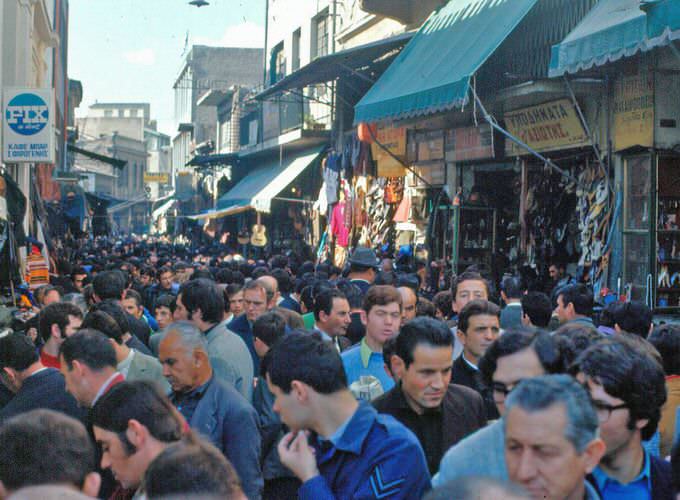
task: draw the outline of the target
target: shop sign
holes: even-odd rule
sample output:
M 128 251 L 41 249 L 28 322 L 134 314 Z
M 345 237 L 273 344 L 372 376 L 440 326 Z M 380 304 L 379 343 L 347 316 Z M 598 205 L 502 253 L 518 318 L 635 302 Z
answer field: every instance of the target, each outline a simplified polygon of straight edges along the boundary
M 590 142 L 572 103 L 567 98 L 516 110 L 506 113 L 504 117 L 507 130 L 534 150 L 541 152 L 587 146 Z M 507 140 L 506 153 L 510 155 L 525 154 L 529 153 L 511 141 Z
M 400 162 L 406 160 L 406 128 L 390 126 L 379 126 L 376 133 L 376 140 L 392 154 L 387 153 L 382 147 L 375 143 L 371 144 L 372 150 L 372 155 L 377 164 L 377 175 L 380 177 L 401 177 L 405 175 L 406 171 L 404 165 Z M 392 155 L 396 156 L 400 161 L 394 158 Z
M 454 129 L 446 131 L 446 136 L 445 153 L 447 161 L 463 161 L 487 159 L 493 159 L 495 156 L 494 152 L 493 131 L 490 125 L 482 125 L 478 127 L 467 127 Z
M 428 185 L 440 186 L 446 184 L 446 167 L 443 162 L 440 164 L 420 165 L 416 165 L 413 167 L 418 176 L 426 181 Z M 417 181 L 417 185 L 422 185 L 423 183 L 419 178 Z
M 4 162 L 13 163 L 23 163 L 27 162 L 54 163 L 55 150 L 54 145 L 52 89 L 15 88 L 4 89 L 3 112 L 3 153 L 2 158 Z
M 633 146 L 653 147 L 654 143 L 654 77 L 651 71 L 643 71 L 633 75 L 621 75 L 614 84 L 614 97 L 613 101 L 614 127 L 613 142 L 614 150 L 618 151 Z
M 143 180 L 144 178 L 144 183 L 153 183 L 168 184 L 169 180 L 169 173 L 144 173 Z

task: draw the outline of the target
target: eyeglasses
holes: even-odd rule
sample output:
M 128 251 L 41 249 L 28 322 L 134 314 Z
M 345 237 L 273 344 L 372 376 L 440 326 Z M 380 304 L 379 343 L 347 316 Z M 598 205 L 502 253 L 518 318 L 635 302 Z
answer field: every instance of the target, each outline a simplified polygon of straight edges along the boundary
M 492 387 L 493 395 L 495 402 L 502 402 L 507 396 L 516 386 L 522 382 L 521 379 L 513 383 L 507 384 L 500 382 L 493 382 Z
M 602 423 L 607 422 L 611 416 L 611 413 L 616 410 L 628 408 L 628 404 L 624 403 L 617 405 L 609 405 L 605 403 L 598 401 L 591 401 L 594 409 L 595 409 L 599 422 Z

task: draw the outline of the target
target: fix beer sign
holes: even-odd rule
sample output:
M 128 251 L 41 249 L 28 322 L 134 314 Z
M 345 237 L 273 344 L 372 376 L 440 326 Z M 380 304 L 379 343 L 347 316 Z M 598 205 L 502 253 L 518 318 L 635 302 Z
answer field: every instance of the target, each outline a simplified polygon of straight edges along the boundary
M 7 163 L 54 163 L 54 143 L 52 95 L 52 89 L 9 88 L 4 90 L 3 111 L 3 135 L 2 139 L 3 149 L 2 160 Z

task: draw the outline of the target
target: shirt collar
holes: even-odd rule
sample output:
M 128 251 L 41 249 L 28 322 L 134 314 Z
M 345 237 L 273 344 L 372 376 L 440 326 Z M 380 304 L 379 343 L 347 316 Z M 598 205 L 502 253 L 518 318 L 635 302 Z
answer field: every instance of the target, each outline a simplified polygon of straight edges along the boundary
M 186 393 L 176 393 L 177 396 L 183 400 L 191 398 L 196 398 L 200 399 L 203 395 L 214 378 L 214 373 L 208 381 Z
M 627 484 L 633 484 L 641 481 L 645 481 L 648 488 L 651 492 L 651 460 L 648 452 L 644 449 L 644 464 L 642 469 L 638 476 L 629 483 Z M 600 492 L 604 492 L 604 491 L 610 481 L 619 484 L 619 481 L 607 475 L 598 465 L 592 472 Z
M 357 409 L 353 415 L 342 425 L 337 430 L 329 439 L 332 443 L 335 449 L 360 455 L 365 441 L 378 413 L 371 405 L 364 401 L 360 401 Z
M 91 405 L 93 408 L 96 403 L 108 390 L 111 385 L 117 378 L 121 378 L 123 377 L 120 372 L 116 371 L 111 375 L 99 389 Z
M 128 373 L 135 353 L 134 349 L 130 349 L 128 356 L 118 364 L 117 368 L 119 372 L 121 372 L 125 377 Z
M 371 349 L 366 342 L 364 336 L 360 343 L 360 355 L 362 364 L 364 368 L 368 368 L 371 355 L 374 353 Z
M 321 329 L 319 327 L 315 322 L 314 329 L 315 331 L 319 333 L 324 341 L 332 341 L 332 339 L 330 335 L 329 335 Z
M 479 369 L 479 368 L 465 358 L 464 351 L 461 355 L 462 358 L 465 363 L 471 368 L 475 371 L 478 371 Z

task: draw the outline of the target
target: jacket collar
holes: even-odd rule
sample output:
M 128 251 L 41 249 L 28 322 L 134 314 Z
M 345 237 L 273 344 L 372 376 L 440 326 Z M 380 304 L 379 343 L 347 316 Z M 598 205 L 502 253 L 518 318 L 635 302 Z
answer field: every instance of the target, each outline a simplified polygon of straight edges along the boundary
M 377 411 L 368 403 L 361 401 L 356 411 L 347 424 L 345 429 L 341 436 L 338 437 L 334 444 L 334 449 L 355 454 L 360 456 L 365 441 L 374 423 L 377 416 Z

